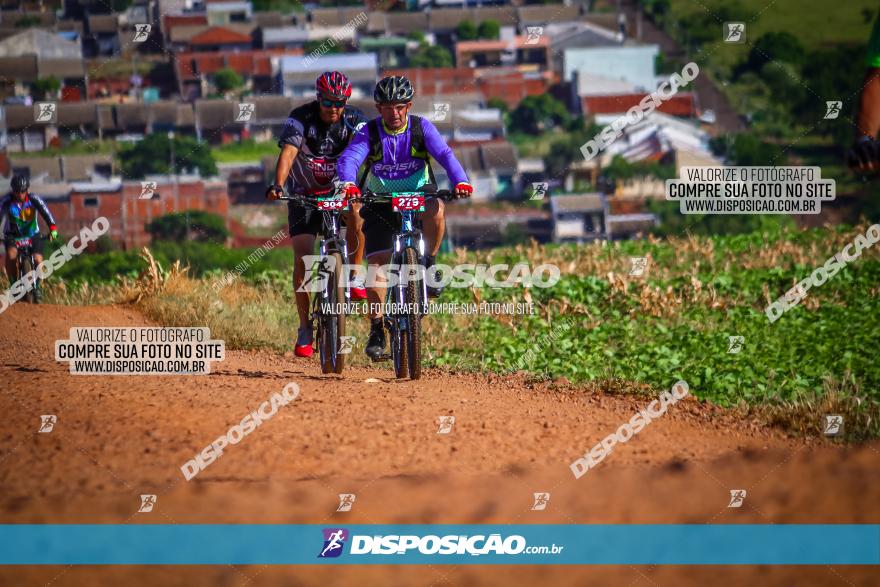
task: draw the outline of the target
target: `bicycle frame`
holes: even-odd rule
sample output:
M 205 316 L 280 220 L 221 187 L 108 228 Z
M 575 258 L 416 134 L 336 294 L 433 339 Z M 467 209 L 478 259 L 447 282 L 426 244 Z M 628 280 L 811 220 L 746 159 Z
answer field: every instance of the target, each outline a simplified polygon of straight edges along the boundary
M 418 252 L 420 265 L 424 267 L 425 259 L 425 241 L 418 220 L 417 212 L 412 210 L 399 211 L 401 218 L 401 230 L 394 237 L 394 246 L 390 265 L 400 267 L 403 261 L 402 256 L 405 249 L 411 247 Z M 420 291 L 421 293 L 419 302 L 423 309 L 424 314 L 427 310 L 426 305 L 427 296 L 426 281 L 422 275 Z M 398 278 L 398 283 L 393 289 L 396 293 L 395 303 L 404 304 L 404 291 Z
M 320 233 L 319 251 L 322 258 L 339 252 L 345 264 L 348 260 L 347 240 L 341 237 L 340 218 L 342 210 L 321 210 L 322 216 L 322 227 Z M 310 207 L 317 208 L 316 201 L 308 198 L 306 194 L 296 194 L 289 196 L 282 196 L 279 200 L 295 202 Z M 328 298 L 327 284 L 313 301 L 313 311 L 311 316 L 313 320 L 317 317 L 319 306 L 319 297 L 322 301 Z M 350 301 L 350 290 L 346 276 L 345 299 L 346 306 Z

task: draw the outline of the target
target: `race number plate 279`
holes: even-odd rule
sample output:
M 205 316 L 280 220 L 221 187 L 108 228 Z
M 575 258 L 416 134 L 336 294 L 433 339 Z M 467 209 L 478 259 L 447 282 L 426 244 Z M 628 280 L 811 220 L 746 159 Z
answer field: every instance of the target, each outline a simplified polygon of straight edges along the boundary
M 424 206 L 425 198 L 421 195 L 407 195 L 405 196 L 397 196 L 392 198 L 393 211 L 424 211 Z
M 317 210 L 341 210 L 345 209 L 347 205 L 347 199 L 329 198 L 318 198 L 317 203 Z

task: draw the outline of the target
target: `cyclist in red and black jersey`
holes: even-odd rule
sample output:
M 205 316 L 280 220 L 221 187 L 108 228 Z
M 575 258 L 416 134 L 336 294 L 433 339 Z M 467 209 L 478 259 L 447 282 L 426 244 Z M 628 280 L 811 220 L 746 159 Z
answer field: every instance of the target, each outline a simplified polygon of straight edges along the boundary
M 337 159 L 357 131 L 368 120 L 361 111 L 346 104 L 352 92 L 351 83 L 342 73 L 324 72 L 316 81 L 317 99 L 293 110 L 288 118 L 278 144 L 282 150 L 276 166 L 275 183 L 266 190 L 267 199 L 275 199 L 283 194 L 283 185 L 291 193 L 319 193 L 333 190 Z M 316 236 L 321 228 L 321 212 L 289 201 L 288 206 L 288 222 L 295 256 L 293 282 L 300 324 L 295 345 L 295 355 L 309 358 L 313 353 L 313 336 L 309 312 L 309 293 L 298 291 L 306 273 L 302 256 L 313 254 Z M 362 261 L 365 241 L 362 230 L 362 221 L 357 212 L 359 205 L 355 205 L 342 216 L 347 229 L 347 244 L 352 258 L 346 261 L 358 266 Z M 350 282 L 352 299 L 366 299 L 365 284 L 359 277 L 353 276 Z

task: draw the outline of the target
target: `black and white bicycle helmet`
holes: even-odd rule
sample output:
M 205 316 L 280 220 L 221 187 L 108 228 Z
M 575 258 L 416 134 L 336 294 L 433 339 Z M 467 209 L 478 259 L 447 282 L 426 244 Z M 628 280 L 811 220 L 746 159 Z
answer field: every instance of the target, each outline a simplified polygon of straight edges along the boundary
M 403 103 L 411 101 L 414 95 L 414 89 L 409 79 L 403 76 L 390 76 L 384 78 L 377 83 L 374 93 L 374 100 L 378 103 Z

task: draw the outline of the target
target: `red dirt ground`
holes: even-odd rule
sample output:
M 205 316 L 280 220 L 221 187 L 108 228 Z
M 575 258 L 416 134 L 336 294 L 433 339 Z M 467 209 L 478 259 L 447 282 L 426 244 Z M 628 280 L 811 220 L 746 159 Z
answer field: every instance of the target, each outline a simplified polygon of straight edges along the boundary
M 206 376 L 74 376 L 54 358 L 54 342 L 75 326 L 144 326 L 150 323 L 133 309 L 111 306 L 72 307 L 15 305 L 0 316 L 0 368 L 5 386 L 0 402 L 0 523 L 694 523 L 880 523 L 880 443 L 847 448 L 822 439 L 796 439 L 688 397 L 581 478 L 574 479 L 568 464 L 647 404 L 645 398 L 594 395 L 572 386 L 530 384 L 518 377 L 447 375 L 428 370 L 420 382 L 396 381 L 389 367 L 348 369 L 343 376 L 321 376 L 316 362 L 268 352 L 233 351 Z M 867 567 L 495 566 L 377 566 L 289 567 L 232 565 L 224 567 L 0 567 L 0 585 L 321 585 L 617 585 L 621 586 L 742 585 L 880 585 L 880 569 Z M 188 483 L 179 470 L 182 464 L 292 380 L 301 387 L 301 395 Z M 52 434 L 36 434 L 40 414 L 57 414 L 58 422 Z M 358 495 L 352 511 L 336 513 L 339 492 Z M 743 508 L 727 508 L 731 488 L 748 490 Z M 142 492 L 158 495 L 154 512 L 137 513 Z M 531 511 L 533 492 L 551 492 L 547 510 Z M 452 433 L 437 434 L 439 415 L 456 416 Z

